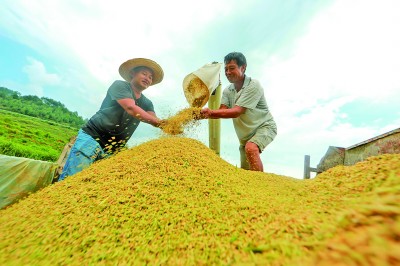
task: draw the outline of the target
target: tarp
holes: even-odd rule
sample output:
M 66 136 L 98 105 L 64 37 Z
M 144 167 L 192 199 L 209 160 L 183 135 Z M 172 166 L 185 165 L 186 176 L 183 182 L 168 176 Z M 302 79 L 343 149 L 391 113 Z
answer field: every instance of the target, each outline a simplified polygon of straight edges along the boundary
M 197 107 L 203 107 L 208 101 L 210 96 L 213 92 L 220 84 L 220 72 L 222 67 L 222 63 L 214 62 L 206 64 L 197 70 L 187 75 L 184 79 L 182 84 L 185 96 L 190 105 L 192 105 L 192 102 L 200 101 Z M 203 83 L 206 89 L 199 88 L 195 88 L 195 90 L 189 86 L 192 80 L 196 79 L 196 78 L 200 79 Z
M 0 155 L 0 209 L 1 209 L 21 199 L 29 194 L 38 190 L 52 183 L 58 164 L 55 163 L 19 157 Z

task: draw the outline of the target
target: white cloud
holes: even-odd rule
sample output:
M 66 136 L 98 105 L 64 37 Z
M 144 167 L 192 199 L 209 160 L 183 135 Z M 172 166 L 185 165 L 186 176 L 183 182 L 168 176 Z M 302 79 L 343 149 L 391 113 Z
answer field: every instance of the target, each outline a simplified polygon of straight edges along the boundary
M 60 83 L 60 79 L 58 75 L 56 74 L 48 73 L 43 63 L 33 58 L 29 57 L 28 56 L 27 61 L 30 63 L 24 67 L 23 70 L 27 75 L 29 79 L 30 83 L 32 83 L 40 86 L 41 87 L 45 85 L 56 85 Z
M 398 49 L 400 42 L 399 34 L 395 33 L 400 22 L 398 14 L 400 3 L 396 1 L 337 1 L 331 8 L 317 16 L 310 25 L 308 34 L 300 39 L 294 55 L 289 60 L 265 69 L 272 86 L 279 86 L 291 92 L 284 97 L 293 96 L 298 99 L 308 99 L 309 103 L 314 104 L 313 100 L 330 98 L 344 95 L 358 97 L 377 98 L 390 97 L 399 90 L 400 75 L 395 74 L 400 72 L 400 53 Z
M 24 85 L 20 85 L 26 89 L 24 89 L 25 93 L 30 94 L 36 95 L 40 97 L 44 96 L 44 91 L 46 86 L 53 86 L 61 83 L 61 78 L 56 74 L 50 73 L 46 70 L 45 65 L 41 62 L 33 58 L 27 57 L 28 64 L 23 67 L 22 71 L 27 74 L 28 79 L 28 83 Z
M 49 2 L 42 0 L 36 1 L 4 1 L 5 8 L 0 13 L 0 21 L 12 37 L 32 48 L 47 58 L 56 58 L 58 70 L 64 81 L 70 89 L 59 88 L 60 99 L 67 99 L 73 91 L 79 90 L 78 96 L 92 103 L 88 106 L 83 104 L 86 110 L 82 114 L 89 116 L 94 113 L 100 104 L 100 100 L 93 95 L 103 94 L 114 79 L 119 79 L 118 68 L 121 63 L 128 59 L 136 57 L 146 57 L 154 59 L 162 65 L 166 73 L 163 85 L 168 85 L 167 89 L 157 89 L 153 87 L 146 92 L 149 96 L 162 97 L 173 94 L 179 96 L 182 92 L 181 81 L 186 74 L 178 61 L 173 62 L 177 56 L 168 54 L 169 49 L 189 46 L 191 50 L 195 49 L 195 44 L 191 41 L 198 31 L 207 28 L 214 19 L 230 12 L 231 8 L 226 1 L 187 1 L 183 2 L 179 0 L 167 1 L 156 1 L 152 3 L 144 3 L 140 1 L 118 1 L 117 3 L 108 1 L 84 1 L 78 0 Z M 80 109 L 82 105 L 79 97 L 70 101 L 72 109 Z
M 400 102 L 400 51 L 400 35 L 396 33 L 400 20 L 398 14 L 400 10 L 400 3 L 396 1 L 336 1 L 333 6 L 321 13 L 312 21 L 307 33 L 300 39 L 292 57 L 284 60 L 274 57 L 264 67 L 265 79 L 261 82 L 266 85 L 266 93 L 272 110 L 278 122 L 278 135 L 273 153 L 277 155 L 284 153 L 289 157 L 293 154 L 297 154 L 298 167 L 297 174 L 291 172 L 292 176 L 301 177 L 302 171 L 300 167 L 302 160 L 301 154 L 312 154 L 312 163 L 316 164 L 330 145 L 335 146 L 347 147 L 382 133 L 380 128 L 368 127 L 357 127 L 347 123 L 341 124 L 341 118 L 346 117 L 346 113 L 341 112 L 340 108 L 358 99 L 364 98 L 368 101 L 387 101 L 394 97 Z M 386 127 L 389 131 L 399 125 L 398 119 Z M 279 168 L 279 172 L 287 172 L 287 170 Z

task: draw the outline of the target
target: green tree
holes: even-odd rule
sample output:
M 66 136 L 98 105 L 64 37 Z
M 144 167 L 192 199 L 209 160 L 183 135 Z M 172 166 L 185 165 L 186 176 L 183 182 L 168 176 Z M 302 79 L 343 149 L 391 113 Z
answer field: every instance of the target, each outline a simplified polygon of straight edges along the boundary
M 56 101 L 50 98 L 44 97 L 39 98 L 38 96 L 30 95 L 21 96 L 20 92 L 13 91 L 9 89 L 4 87 L 0 87 L 0 108 L 3 109 L 23 114 L 30 116 L 37 117 L 42 119 L 51 120 L 57 123 L 67 124 L 72 127 L 77 128 L 81 127 L 86 121 L 76 112 L 72 112 L 67 109 L 63 103 Z

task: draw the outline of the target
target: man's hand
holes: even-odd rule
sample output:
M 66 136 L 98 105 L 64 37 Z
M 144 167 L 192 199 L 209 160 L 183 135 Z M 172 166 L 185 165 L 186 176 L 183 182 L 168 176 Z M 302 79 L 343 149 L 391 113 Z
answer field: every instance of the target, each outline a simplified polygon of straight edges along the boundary
M 207 119 L 211 117 L 212 111 L 212 110 L 208 108 L 204 108 L 200 111 L 201 115 L 202 120 L 203 119 Z
M 162 119 L 157 119 L 156 124 L 155 122 L 154 127 L 162 128 L 162 126 L 166 124 L 166 120 Z

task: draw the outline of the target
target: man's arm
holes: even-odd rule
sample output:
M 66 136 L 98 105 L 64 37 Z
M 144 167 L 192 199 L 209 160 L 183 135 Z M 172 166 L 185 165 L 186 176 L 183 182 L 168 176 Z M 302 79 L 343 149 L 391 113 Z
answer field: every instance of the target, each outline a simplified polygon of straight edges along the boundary
M 225 105 L 221 105 L 219 109 L 215 110 L 210 110 L 212 109 L 206 108 L 202 109 L 201 112 L 204 116 L 204 118 L 209 118 L 213 119 L 220 118 L 236 118 L 238 117 L 246 111 L 246 109 L 247 108 L 236 105 L 232 108 L 229 108 Z
M 147 113 L 154 117 L 158 119 L 158 118 L 155 113 L 156 112 L 148 111 L 147 111 Z
M 124 99 L 117 100 L 117 101 L 126 112 L 130 115 L 138 119 L 143 122 L 150 124 L 156 127 L 158 127 L 160 123 L 160 121 L 156 116 L 154 112 L 147 112 L 138 106 L 136 105 L 134 100 L 130 98 L 126 98 Z

